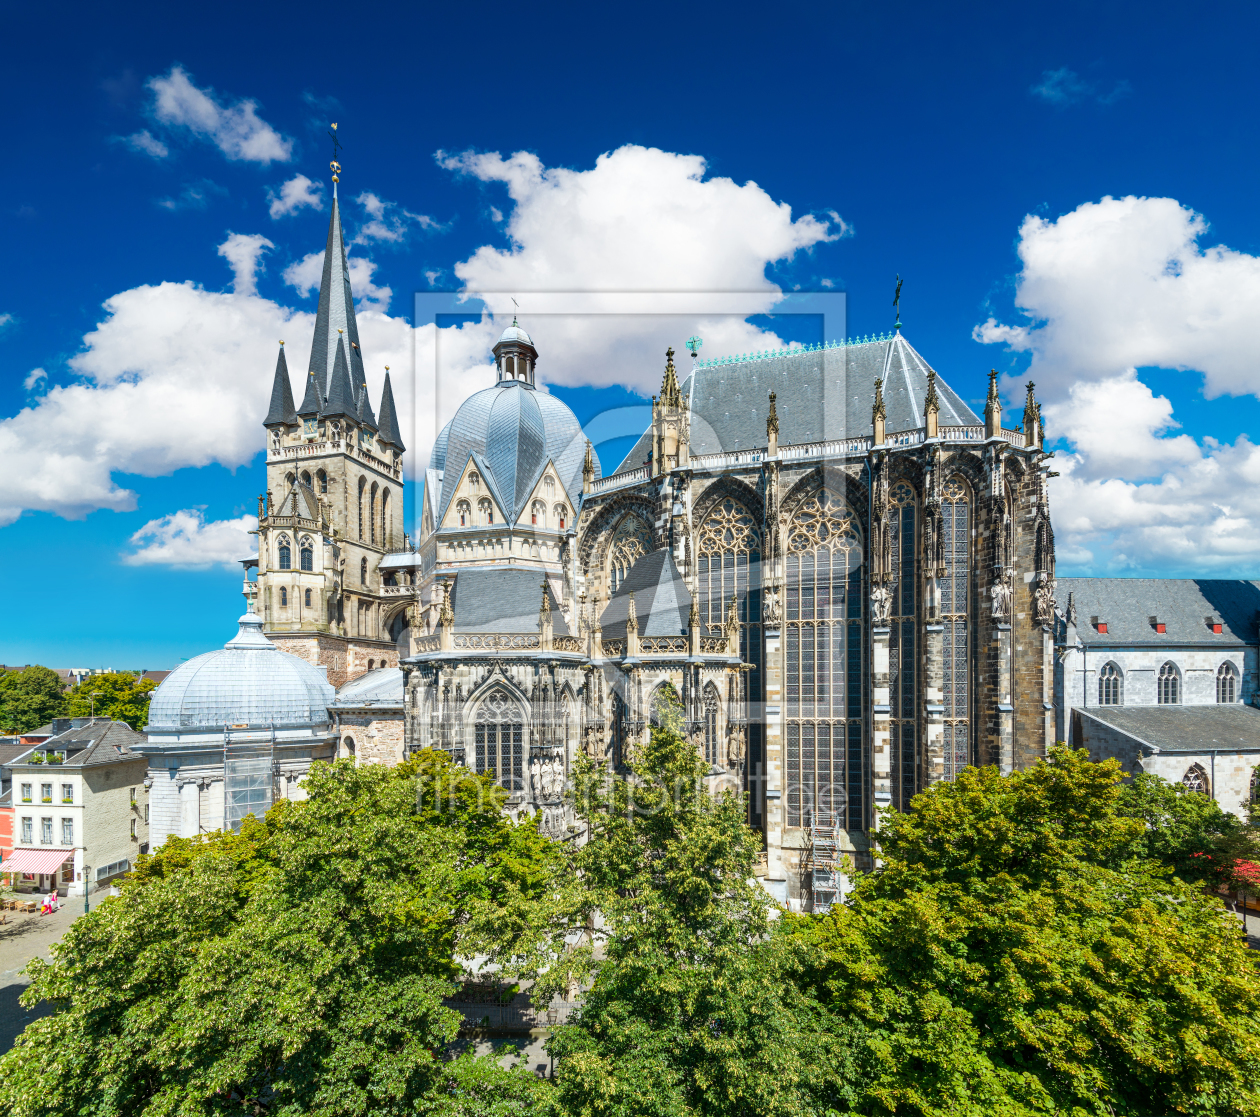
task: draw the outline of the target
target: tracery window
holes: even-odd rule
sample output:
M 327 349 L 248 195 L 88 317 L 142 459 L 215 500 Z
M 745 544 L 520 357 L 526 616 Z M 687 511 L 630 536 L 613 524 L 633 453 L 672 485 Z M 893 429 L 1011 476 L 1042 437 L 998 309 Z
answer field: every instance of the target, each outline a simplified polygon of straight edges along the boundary
M 318 491 L 322 494 L 327 494 L 328 490 L 328 481 L 326 471 L 320 470 L 317 474 Z
M 1182 780 L 1183 785 L 1190 791 L 1205 795 L 1209 794 L 1209 783 L 1207 774 L 1201 765 L 1196 763 L 1187 770 Z
M 459 527 L 469 526 L 471 515 L 471 507 L 469 503 L 465 501 L 460 501 L 457 505 L 457 510 L 459 517 Z
M 651 550 L 651 533 L 647 526 L 634 514 L 628 514 L 617 527 L 610 547 L 609 568 L 609 580 L 611 592 L 615 593 L 621 585 L 637 560 Z
M 544 492 L 548 499 L 552 498 L 554 495 L 555 483 L 554 479 L 550 474 L 544 477 L 543 482 Z
M 392 509 L 389 488 L 384 488 L 382 492 L 382 502 L 381 523 L 382 529 L 381 540 L 382 546 L 387 548 L 392 546 Z
M 554 513 L 558 524 L 559 529 L 564 530 L 566 527 L 568 515 L 568 511 L 566 506 L 562 504 L 557 504 L 554 509 Z
M 482 499 L 478 505 L 479 517 L 482 523 L 487 525 L 493 523 L 493 510 L 491 502 L 486 499 Z
M 358 536 L 359 540 L 363 540 L 364 536 L 364 499 L 366 484 L 366 479 L 361 477 L 359 481 L 358 490 Z
M 840 496 L 824 488 L 804 500 L 793 516 L 786 533 L 785 688 L 787 806 L 788 826 L 801 827 L 834 822 L 847 829 L 864 829 L 863 710 L 863 635 L 864 569 L 858 521 Z
M 475 748 L 475 769 L 478 774 L 490 774 L 499 785 L 510 791 L 524 790 L 524 758 L 523 719 L 519 705 L 503 691 L 495 690 L 482 703 L 476 716 L 474 732 Z
M 378 487 L 376 483 L 373 483 L 370 490 L 369 501 L 369 541 L 374 545 L 377 541 L 377 501 Z
M 1170 661 L 1166 661 L 1160 668 L 1157 678 L 1157 704 L 1180 704 L 1180 677 L 1177 667 Z
M 312 603 L 312 590 L 308 588 L 304 592 L 304 603 L 306 607 L 310 607 Z
M 917 789 L 917 688 L 916 607 L 917 585 L 915 565 L 916 547 L 916 496 L 910 485 L 903 482 L 893 485 L 888 516 L 891 562 L 889 639 L 890 733 L 893 805 L 900 811 L 906 811 Z
M 531 508 L 531 521 L 533 525 L 545 526 L 546 522 L 545 511 L 545 504 L 541 501 L 533 501 Z
M 468 480 L 470 490 L 475 493 L 479 490 L 480 484 L 480 478 L 479 473 L 474 470 L 469 473 Z
M 304 571 L 313 571 L 313 545 L 312 541 L 309 537 L 301 539 L 300 558 L 300 569 Z
M 1216 681 L 1216 699 L 1218 703 L 1233 703 L 1237 701 L 1239 675 L 1235 666 L 1231 662 L 1225 661 L 1218 670 Z
M 288 603 L 287 587 L 280 587 L 280 605 L 283 607 L 287 607 Z
M 755 518 L 742 503 L 731 497 L 724 497 L 706 515 L 699 528 L 697 543 L 697 579 L 702 635 L 716 635 L 725 618 L 732 596 L 736 600 L 740 631 L 740 657 L 752 667 L 747 673 L 747 700 L 755 711 L 763 698 L 762 588 L 760 563 L 762 536 Z M 748 772 L 757 773 L 764 767 L 763 743 L 763 720 L 754 714 L 748 718 Z M 760 788 L 750 787 L 750 821 L 757 822 L 761 815 Z
M 944 776 L 953 780 L 971 761 L 970 720 L 970 545 L 971 523 L 970 493 L 961 478 L 954 477 L 944 485 L 942 507 L 942 535 L 945 575 L 941 583 L 941 603 L 943 634 Z
M 290 542 L 287 537 L 281 536 L 279 541 L 278 550 L 278 555 L 279 569 L 283 570 L 287 570 L 291 569 L 291 551 Z
M 719 763 L 719 747 L 718 724 L 719 696 L 715 687 L 710 683 L 705 686 L 703 694 L 704 728 L 704 756 L 706 763 L 711 765 Z
M 302 483 L 307 487 L 312 487 L 312 481 L 311 474 L 307 471 L 303 470 L 300 475 Z
M 1098 705 L 1103 706 L 1118 706 L 1123 704 L 1123 677 L 1115 662 L 1109 662 L 1100 670 L 1098 678 Z

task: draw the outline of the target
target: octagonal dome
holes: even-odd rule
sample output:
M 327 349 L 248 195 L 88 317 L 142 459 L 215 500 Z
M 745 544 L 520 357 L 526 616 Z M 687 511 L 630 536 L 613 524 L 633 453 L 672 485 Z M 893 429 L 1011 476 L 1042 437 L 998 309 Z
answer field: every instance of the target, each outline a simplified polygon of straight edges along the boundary
M 519 342 L 533 347 L 532 340 L 526 331 L 518 326 L 514 320 L 513 324 L 507 327 L 502 334 L 497 344 L 502 344 L 510 342 Z
M 148 731 L 163 734 L 230 728 L 315 728 L 329 724 L 328 708 L 336 693 L 321 671 L 302 659 L 281 651 L 262 632 L 262 618 L 249 612 L 240 618 L 238 635 L 219 650 L 204 653 L 181 664 L 157 688 L 150 703 Z

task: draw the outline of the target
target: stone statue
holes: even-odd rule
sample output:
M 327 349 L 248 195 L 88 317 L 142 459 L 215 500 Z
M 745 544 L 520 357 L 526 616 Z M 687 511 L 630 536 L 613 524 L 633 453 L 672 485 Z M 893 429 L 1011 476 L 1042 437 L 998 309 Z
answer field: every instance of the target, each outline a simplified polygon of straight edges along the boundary
M 1052 624 L 1054 619 L 1055 600 L 1054 595 L 1054 578 L 1044 574 L 1034 592 L 1034 619 L 1037 624 Z
M 872 622 L 877 625 L 884 625 L 888 623 L 891 604 L 891 594 L 886 584 L 880 583 L 872 587 L 871 598 Z
M 1011 582 L 1012 576 L 1011 571 L 1008 569 L 998 574 L 991 590 L 992 602 L 992 616 L 997 617 L 1009 617 L 1013 594 Z
M 763 616 L 765 623 L 777 625 L 781 622 L 781 608 L 779 588 L 773 584 L 766 587 L 764 594 L 763 609 Z

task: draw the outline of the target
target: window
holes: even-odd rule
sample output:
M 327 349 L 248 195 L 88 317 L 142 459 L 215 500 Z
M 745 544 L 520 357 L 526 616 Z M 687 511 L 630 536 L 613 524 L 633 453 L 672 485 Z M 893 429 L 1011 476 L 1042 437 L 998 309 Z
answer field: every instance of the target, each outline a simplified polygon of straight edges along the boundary
M 61 844 L 64 846 L 74 846 L 74 823 L 72 818 L 64 818 L 61 820 L 62 826 L 62 831 Z
M 280 592 L 280 605 L 283 607 L 287 607 L 288 603 L 287 587 L 280 587 L 279 594 Z
M 631 514 L 622 519 L 615 531 L 609 551 L 609 581 L 611 592 L 616 593 L 637 560 L 651 550 L 651 533 L 646 524 L 635 515 Z M 727 604 L 723 601 L 717 606 L 721 612 L 716 619 L 710 619 L 710 623 L 720 624 Z
M 68 804 L 73 803 L 73 784 L 63 783 L 61 786 L 62 800 L 63 804 Z M 132 794 L 132 801 L 134 801 L 134 788 Z
M 479 502 L 478 509 L 482 523 L 488 525 L 493 524 L 493 507 L 490 501 L 484 499 Z
M 366 484 L 365 478 L 360 478 L 358 486 L 358 504 L 357 508 L 358 518 L 358 536 L 359 540 L 364 540 L 364 499 Z
M 479 490 L 480 482 L 479 474 L 475 471 L 469 473 L 468 479 L 470 488 L 473 492 L 477 492 Z
M 306 607 L 310 607 L 312 603 L 312 592 L 310 588 L 304 590 L 304 604 Z
M 144 819 L 147 824 L 149 821 L 149 805 L 147 802 L 144 807 Z
M 279 541 L 278 551 L 279 569 L 283 570 L 287 570 L 291 569 L 291 548 L 288 538 L 282 536 Z
M 461 501 L 457 506 L 459 518 L 459 526 L 463 527 L 468 526 L 471 515 L 471 508 L 468 502 Z
M 374 544 L 377 542 L 377 499 L 378 487 L 376 483 L 373 483 L 370 490 L 369 503 L 369 534 L 370 542 Z
M 887 586 L 889 593 L 889 667 L 891 771 L 893 806 L 906 812 L 917 789 L 917 702 L 916 583 L 915 572 L 917 497 L 910 484 L 899 482 L 892 487 L 888 520 L 891 579 Z
M 316 475 L 318 487 L 318 491 L 322 494 L 327 494 L 328 490 L 328 483 L 327 474 L 321 469 Z
M 475 724 L 475 769 L 478 774 L 490 774 L 502 786 L 510 791 L 524 790 L 525 785 L 523 775 L 524 764 L 523 719 L 519 708 L 505 692 L 497 690 L 491 693 L 479 708 Z
M 514 356 L 507 356 L 505 359 L 505 370 L 509 376 L 514 378 L 515 372 Z
M 862 750 L 863 616 L 865 585 L 862 546 L 856 519 L 841 496 L 823 488 L 804 498 L 792 517 L 786 532 L 785 684 L 787 825 L 805 828 L 821 822 L 856 830 L 864 827 L 864 776 Z
M 300 567 L 302 571 L 313 571 L 313 542 L 308 538 L 302 540 L 300 555 Z
M 542 502 L 534 501 L 531 507 L 531 522 L 535 525 L 545 526 L 545 506 Z
M 1234 665 L 1227 661 L 1221 665 L 1217 672 L 1216 685 L 1216 699 L 1218 703 L 1235 703 L 1238 698 L 1238 672 Z
M 711 682 L 706 687 L 704 693 L 704 751 L 705 761 L 711 765 L 719 763 L 718 715 L 719 704 L 718 692 Z
M 554 497 L 555 482 L 553 477 L 549 475 L 544 477 L 543 484 L 545 492 L 548 498 Z
M 136 788 L 132 787 L 130 790 L 130 802 L 134 805 L 136 801 Z
M 1178 704 L 1180 700 L 1179 673 L 1176 667 L 1170 660 L 1161 665 L 1157 678 L 1157 704 Z
M 367 585 L 368 575 L 368 566 L 366 558 L 362 558 L 360 566 L 360 585 Z
M 50 817 L 41 817 L 41 844 L 52 844 L 53 840 L 53 819 Z
M 134 818 L 130 820 L 130 836 L 133 840 L 137 838 L 137 822 Z
M 50 783 L 41 783 L 41 802 L 50 803 L 53 801 L 53 785 Z
M 1187 770 L 1182 780 L 1183 785 L 1190 791 L 1205 795 L 1209 794 L 1209 783 L 1207 775 L 1202 766 L 1196 763 Z
M 565 530 L 568 516 L 568 511 L 566 506 L 561 504 L 555 507 L 554 512 L 560 529 Z
M 21 786 L 21 795 L 22 801 L 28 803 L 32 801 L 32 784 L 28 783 L 23 783 Z
M 960 478 L 953 478 L 944 485 L 944 499 L 941 510 L 943 555 L 947 575 L 941 581 L 941 607 L 944 636 L 943 640 L 945 725 L 944 730 L 945 778 L 954 779 L 971 761 L 969 726 L 970 704 L 969 610 L 970 598 L 969 558 L 970 542 L 970 506 L 968 490 Z
M 21 842 L 29 844 L 33 843 L 33 819 L 28 816 L 21 819 Z
M 305 470 L 300 474 L 302 483 L 307 487 L 312 487 L 312 481 L 311 474 Z
M 1122 674 L 1115 663 L 1107 662 L 1099 673 L 1098 682 L 1098 702 L 1100 706 L 1118 706 L 1123 704 Z
M 346 754 L 347 757 L 352 758 L 355 756 L 356 745 L 353 737 L 349 736 L 345 737 L 343 742 Z
M 382 493 L 381 530 L 382 528 L 381 543 L 383 547 L 388 548 L 392 546 L 393 535 L 392 530 L 392 506 L 389 489 L 385 488 Z

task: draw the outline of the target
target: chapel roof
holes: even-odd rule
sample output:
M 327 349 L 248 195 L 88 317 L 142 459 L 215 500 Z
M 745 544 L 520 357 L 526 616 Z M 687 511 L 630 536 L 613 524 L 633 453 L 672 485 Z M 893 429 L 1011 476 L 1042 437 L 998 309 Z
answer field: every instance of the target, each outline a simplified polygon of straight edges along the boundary
M 1260 710 L 1248 705 L 1234 704 L 1076 707 L 1073 712 L 1089 717 L 1163 753 L 1199 753 L 1216 749 L 1260 752 Z
M 1188 644 L 1231 646 L 1257 643 L 1257 620 L 1260 615 L 1260 582 L 1229 579 L 1075 578 L 1059 578 L 1055 590 L 1058 611 L 1065 615 L 1070 593 L 1075 608 L 1077 637 L 1084 646 L 1174 646 Z M 1099 633 L 1090 619 L 1095 616 L 1107 626 L 1107 633 Z M 1222 633 L 1213 633 L 1209 616 L 1222 624 Z M 1154 617 L 1165 626 L 1165 632 L 1159 634 L 1149 618 Z
M 462 568 L 457 573 L 451 597 L 455 632 L 492 632 L 506 634 L 537 633 L 542 597 L 543 572 L 535 568 L 506 569 L 502 567 L 482 568 Z M 548 594 L 553 635 L 570 635 L 568 624 L 559 606 L 555 591 L 548 582 Z
M 604 638 L 620 638 L 625 636 L 632 594 L 640 637 L 677 636 L 687 634 L 692 596 L 669 548 L 660 548 L 638 559 L 612 597 L 601 615 L 601 628 Z

